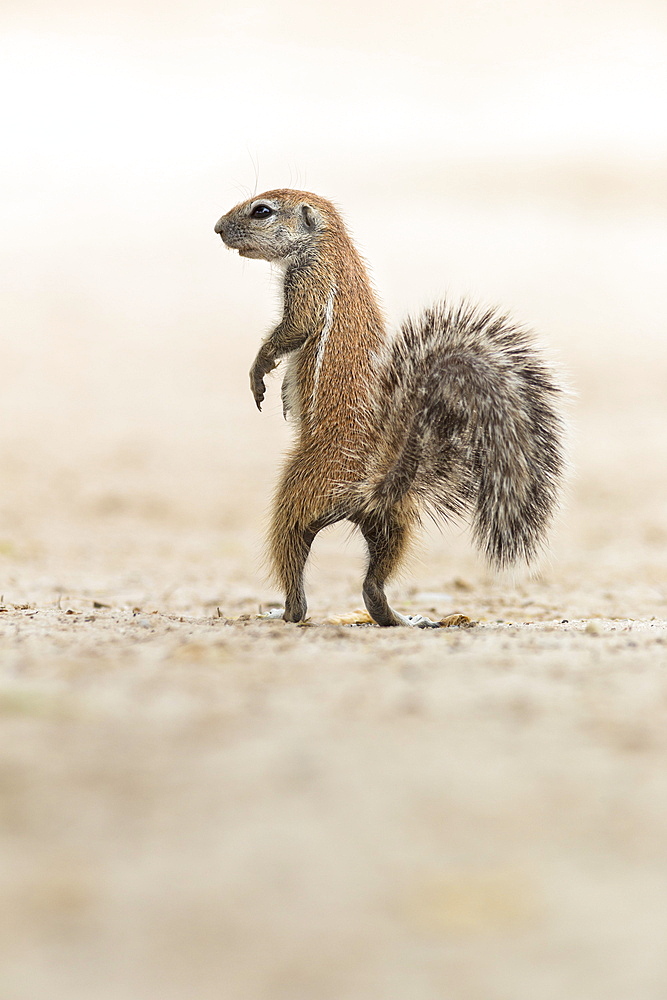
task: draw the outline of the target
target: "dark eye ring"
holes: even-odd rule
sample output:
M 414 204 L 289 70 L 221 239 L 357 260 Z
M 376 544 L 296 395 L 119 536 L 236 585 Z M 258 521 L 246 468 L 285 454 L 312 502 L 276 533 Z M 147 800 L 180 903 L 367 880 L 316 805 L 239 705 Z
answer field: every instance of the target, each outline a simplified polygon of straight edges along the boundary
M 272 215 L 274 211 L 269 205 L 263 204 L 259 204 L 254 206 L 250 214 L 251 218 L 267 218 Z

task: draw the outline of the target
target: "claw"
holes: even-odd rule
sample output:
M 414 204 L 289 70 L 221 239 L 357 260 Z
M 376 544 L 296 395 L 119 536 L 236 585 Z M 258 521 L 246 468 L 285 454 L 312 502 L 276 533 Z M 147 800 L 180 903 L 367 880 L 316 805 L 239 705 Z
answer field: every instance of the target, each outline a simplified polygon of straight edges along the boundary
M 266 391 L 266 387 L 263 379 L 257 377 L 251 373 L 250 382 L 252 395 L 258 408 L 261 411 L 261 404 L 264 399 Z

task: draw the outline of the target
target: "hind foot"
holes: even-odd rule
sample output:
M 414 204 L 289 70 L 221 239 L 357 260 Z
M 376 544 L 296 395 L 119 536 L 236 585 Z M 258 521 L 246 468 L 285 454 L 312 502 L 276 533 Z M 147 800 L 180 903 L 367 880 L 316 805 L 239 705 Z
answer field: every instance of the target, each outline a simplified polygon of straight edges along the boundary
M 397 612 L 394 612 L 397 618 L 400 619 L 401 624 L 412 627 L 425 628 L 441 628 L 440 622 L 433 621 L 427 617 L 419 615 L 405 616 Z

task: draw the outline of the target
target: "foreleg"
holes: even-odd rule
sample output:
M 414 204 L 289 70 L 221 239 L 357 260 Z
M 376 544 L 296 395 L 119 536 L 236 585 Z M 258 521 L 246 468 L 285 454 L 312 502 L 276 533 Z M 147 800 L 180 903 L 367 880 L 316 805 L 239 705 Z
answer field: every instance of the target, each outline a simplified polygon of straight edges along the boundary
M 257 406 L 261 411 L 261 405 L 265 395 L 266 388 L 264 378 L 267 374 L 276 368 L 281 358 L 299 348 L 304 342 L 308 335 L 308 330 L 294 328 L 283 320 L 260 347 L 250 372 L 250 378 L 251 390 Z

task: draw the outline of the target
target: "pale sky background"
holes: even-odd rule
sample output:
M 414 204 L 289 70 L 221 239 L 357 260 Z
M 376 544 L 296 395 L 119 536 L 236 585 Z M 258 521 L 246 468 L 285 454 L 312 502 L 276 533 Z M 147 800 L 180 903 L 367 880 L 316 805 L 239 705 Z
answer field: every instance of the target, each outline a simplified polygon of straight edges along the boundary
M 506 308 L 543 333 L 570 372 L 585 410 L 641 403 L 643 394 L 664 390 L 667 355 L 665 269 L 667 265 L 667 5 L 661 0 L 452 0 L 448 3 L 283 2 L 151 4 L 144 1 L 44 3 L 3 0 L 0 25 L 2 243 L 0 413 L 6 441 L 59 433 L 80 441 L 103 434 L 176 439 L 176 425 L 182 429 L 182 449 L 216 439 L 227 455 L 250 444 L 224 424 L 220 397 L 234 398 L 239 428 L 254 419 L 245 372 L 278 307 L 267 266 L 230 255 L 212 232 L 217 217 L 248 194 L 277 186 L 307 187 L 338 202 L 369 261 L 391 322 L 442 295 L 466 294 Z M 271 433 L 282 435 L 276 389 L 269 413 Z

